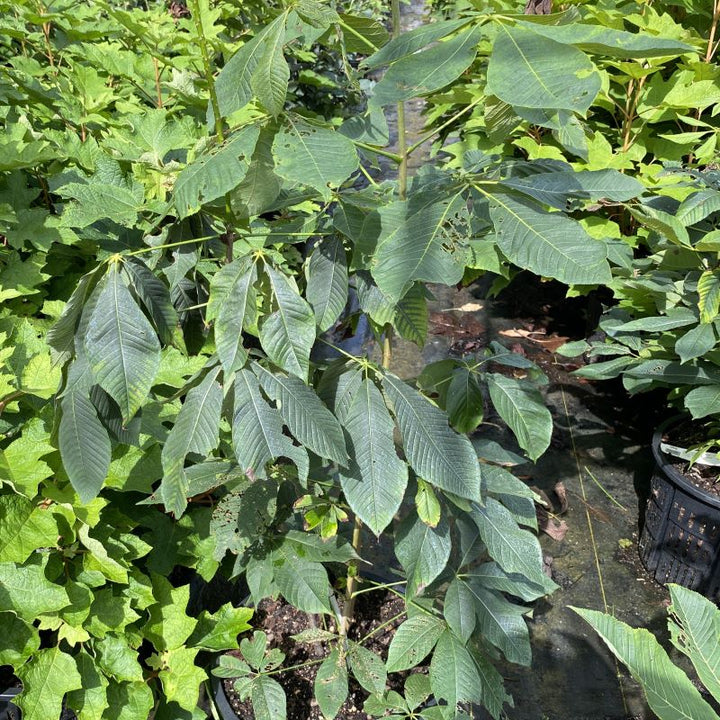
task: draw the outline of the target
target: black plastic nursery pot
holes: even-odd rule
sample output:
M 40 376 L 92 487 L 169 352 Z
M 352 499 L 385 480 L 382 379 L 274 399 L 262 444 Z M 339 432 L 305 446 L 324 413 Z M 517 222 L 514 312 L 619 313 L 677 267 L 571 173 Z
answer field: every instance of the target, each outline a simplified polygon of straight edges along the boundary
M 0 720 L 19 720 L 21 716 L 20 710 L 14 705 L 14 701 L 17 695 L 21 692 L 21 688 L 17 687 L 7 688 L 0 692 Z
M 656 464 L 651 483 L 651 490 L 639 544 L 639 550 L 642 563 L 655 580 L 662 584 L 675 583 L 696 591 L 715 601 L 720 599 L 720 497 L 712 495 L 697 487 L 689 481 L 670 463 L 660 447 L 664 432 L 679 421 L 676 417 L 659 427 L 653 436 L 652 449 Z

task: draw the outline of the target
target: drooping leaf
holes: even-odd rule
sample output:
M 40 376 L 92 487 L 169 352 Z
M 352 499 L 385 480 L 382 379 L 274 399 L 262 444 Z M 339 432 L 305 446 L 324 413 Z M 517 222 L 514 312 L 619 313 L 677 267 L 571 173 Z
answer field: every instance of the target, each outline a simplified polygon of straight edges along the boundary
M 178 316 L 173 306 L 169 291 L 165 284 L 153 274 L 145 264 L 136 258 L 130 258 L 123 264 L 123 268 L 128 275 L 133 288 L 144 305 L 148 313 L 156 326 L 159 337 L 164 344 L 169 345 L 173 344 L 173 336 L 174 330 L 178 323 Z
M 208 373 L 201 383 L 189 391 L 162 449 L 163 480 L 160 487 L 160 495 L 167 510 L 179 517 L 187 505 L 188 480 L 184 472 L 184 464 L 187 454 L 194 453 L 205 456 L 216 447 L 219 441 L 220 416 L 223 397 L 222 389 L 217 381 L 221 369 L 217 367 Z
M 248 171 L 261 129 L 256 125 L 250 125 L 238 131 L 221 144 L 213 147 L 198 156 L 180 172 L 176 181 L 174 189 L 174 200 L 180 217 L 183 218 L 198 211 L 203 204 L 218 199 L 238 186 Z
M 480 501 L 480 470 L 476 455 L 468 439 L 454 432 L 448 425 L 447 416 L 416 391 L 392 375 L 386 374 L 383 378 L 383 386 L 392 403 L 394 412 L 403 440 L 403 447 L 411 466 L 420 477 L 440 488 L 469 499 Z
M 440 637 L 446 629 L 445 623 L 434 615 L 419 613 L 404 621 L 397 629 L 390 643 L 386 665 L 388 672 L 397 672 L 415 667 L 423 661 L 433 648 Z
M 242 336 L 242 328 L 253 324 L 256 311 L 255 284 L 257 277 L 257 266 L 246 258 L 239 258 L 223 266 L 212 278 L 206 318 L 208 322 L 215 320 L 215 337 L 217 352 L 227 374 L 243 366 L 247 358 L 247 352 L 243 345 Z
M 495 227 L 495 239 L 502 253 L 512 262 L 539 275 L 554 278 L 568 284 L 606 284 L 610 282 L 610 269 L 607 260 L 607 249 L 604 243 L 590 237 L 577 222 L 559 213 L 546 213 L 532 203 L 520 197 L 494 191 L 490 197 L 490 214 Z
M 393 62 L 374 88 L 371 103 L 377 105 L 385 105 L 406 100 L 438 90 L 459 77 L 473 62 L 477 53 L 477 45 L 480 38 L 480 31 L 476 28 L 472 28 L 447 41 L 441 42 L 427 49 L 407 55 Z
M 633 678 L 641 684 L 646 695 L 649 706 L 662 720 L 717 720 L 717 716 L 685 674 L 671 662 L 667 654 L 652 634 L 644 628 L 633 628 L 608 615 L 590 609 L 571 608 L 593 627 L 616 657 L 628 667 Z
M 279 411 L 290 431 L 303 445 L 318 455 L 332 460 L 344 466 L 348 460 L 342 428 L 339 422 L 321 402 L 314 390 L 297 377 L 270 373 L 259 365 L 253 363 L 253 368 L 268 396 L 276 401 Z
M 336 647 L 331 652 L 319 667 L 314 684 L 315 697 L 324 716 L 328 718 L 335 718 L 340 708 L 347 698 L 348 692 L 348 676 L 345 658 Z
M 496 373 L 488 373 L 486 377 L 490 395 L 494 408 L 512 430 L 521 446 L 534 462 L 549 446 L 552 433 L 552 418 L 538 390 L 513 378 Z
M 306 380 L 308 374 L 310 352 L 316 336 L 316 324 L 315 317 L 308 303 L 300 296 L 294 283 L 290 277 L 267 266 L 266 271 L 277 310 L 265 317 L 260 327 L 260 341 L 269 358 L 277 365 L 288 372 Z
M 487 92 L 514 106 L 531 108 L 562 109 L 585 113 L 593 102 L 601 87 L 601 77 L 590 60 L 581 50 L 552 40 L 524 27 L 498 24 L 499 29 L 489 61 L 487 75 Z
M 298 455 L 304 450 L 293 445 L 289 438 L 283 434 L 282 419 L 277 410 L 271 407 L 261 394 L 258 380 L 251 371 L 245 369 L 237 372 L 235 383 L 235 405 L 233 421 L 233 445 L 238 462 L 245 471 L 249 470 L 259 477 L 264 477 L 266 463 L 282 456 L 288 457 L 298 464 L 300 474 L 303 475 L 302 459 Z M 305 452 L 304 475 L 307 476 L 307 454 Z
M 520 529 L 511 514 L 503 505 L 493 498 L 487 498 L 485 507 L 475 506 L 472 515 L 491 557 L 508 573 L 519 573 L 532 582 L 541 585 L 545 583 L 541 550 L 537 538 L 527 530 Z
M 475 628 L 476 622 L 475 601 L 472 593 L 466 583 L 461 579 L 456 577 L 450 583 L 446 591 L 443 603 L 443 615 L 452 632 L 463 642 L 467 643 Z
M 395 533 L 395 553 L 407 575 L 407 595 L 411 598 L 418 594 L 422 594 L 425 588 L 433 582 L 445 568 L 449 559 L 452 544 L 448 522 L 442 517 L 436 527 L 429 526 L 420 520 L 415 513 L 411 513 L 400 522 Z
M 231 196 L 231 204 L 233 212 L 237 218 L 249 218 L 265 212 L 279 196 L 281 189 L 281 181 L 274 172 L 275 162 L 272 153 L 272 145 L 275 134 L 275 128 L 271 125 L 262 128 L 246 174 L 241 183 L 236 187 Z
M 336 188 L 346 180 L 358 167 L 358 158 L 352 141 L 348 138 L 336 131 L 302 122 L 298 119 L 288 119 L 288 124 L 277 133 L 273 146 L 277 174 L 293 183 L 310 187 L 316 190 L 326 199 L 330 198 L 330 188 Z
M 23 691 L 14 701 L 27 720 L 45 720 L 49 718 L 60 717 L 62 710 L 62 703 L 65 693 L 81 688 L 82 679 L 73 657 L 57 647 L 40 650 L 30 662 L 17 669 L 17 674 L 23 686 Z
M 526 666 L 530 666 L 531 652 L 529 634 L 527 626 L 523 618 L 526 608 L 511 603 L 500 594 L 471 581 L 470 583 L 463 583 L 473 599 L 478 621 L 478 625 L 483 637 L 502 651 L 508 661 Z
M 697 289 L 699 297 L 698 306 L 700 313 L 700 319 L 702 323 L 710 323 L 716 318 L 720 309 L 720 275 L 714 270 L 704 270 L 699 279 L 698 278 Z
M 70 365 L 66 389 L 60 401 L 61 414 L 58 432 L 58 443 L 63 464 L 72 485 L 83 503 L 87 503 L 97 496 L 107 476 L 111 459 L 111 442 L 107 431 L 100 421 L 95 407 L 90 398 L 90 387 L 91 381 L 88 363 L 79 357 Z
M 332 236 L 324 239 L 314 248 L 306 269 L 307 287 L 306 296 L 314 311 L 319 331 L 326 331 L 336 322 L 347 302 L 348 290 L 348 279 L 346 254 L 342 242 L 336 237 Z
M 341 485 L 346 499 L 354 513 L 378 536 L 392 520 L 402 501 L 407 483 L 407 466 L 397 455 L 393 440 L 394 425 L 380 393 L 372 381 L 365 379 L 357 390 L 343 423 L 349 439 L 350 462 L 347 470 L 341 470 L 340 477 Z
M 370 54 L 376 49 L 386 44 L 389 38 L 389 34 L 383 24 L 376 19 L 371 17 L 341 13 L 339 17 L 343 31 L 343 37 L 346 51 L 355 53 Z
M 475 374 L 465 367 L 460 367 L 455 370 L 447 390 L 447 396 L 445 405 L 449 418 L 450 423 L 459 433 L 468 433 L 474 431 L 482 421 L 484 413 L 482 390 Z
M 95 381 L 119 404 L 124 421 L 129 421 L 146 399 L 158 368 L 160 359 L 160 346 L 156 333 L 122 281 L 118 267 L 113 267 L 106 278 L 89 322 L 85 342 L 85 348 Z

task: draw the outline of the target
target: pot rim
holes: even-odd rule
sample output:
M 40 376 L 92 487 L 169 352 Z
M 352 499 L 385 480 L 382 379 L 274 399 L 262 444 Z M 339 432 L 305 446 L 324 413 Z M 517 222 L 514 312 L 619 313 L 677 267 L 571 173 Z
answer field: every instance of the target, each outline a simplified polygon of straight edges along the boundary
M 666 455 L 660 448 L 663 434 L 668 428 L 678 424 L 688 417 L 684 415 L 676 415 L 666 420 L 655 430 L 652 440 L 652 450 L 655 461 L 669 479 L 687 493 L 708 505 L 720 510 L 720 496 L 716 496 L 709 493 L 690 482 L 671 464 Z

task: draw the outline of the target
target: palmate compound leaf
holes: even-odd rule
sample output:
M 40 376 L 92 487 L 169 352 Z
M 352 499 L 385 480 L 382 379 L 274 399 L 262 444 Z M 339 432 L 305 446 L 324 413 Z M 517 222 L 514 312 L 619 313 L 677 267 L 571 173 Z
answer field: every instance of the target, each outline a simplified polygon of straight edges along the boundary
M 67 386 L 60 400 L 61 415 L 58 430 L 58 445 L 63 465 L 73 487 L 84 504 L 97 496 L 107 476 L 111 458 L 111 442 L 107 431 L 99 419 L 97 411 L 90 398 L 91 382 L 90 369 L 84 357 L 80 357 L 71 363 L 68 371 Z
M 348 291 L 348 278 L 346 253 L 341 240 L 336 237 L 332 236 L 324 239 L 315 246 L 306 268 L 307 289 L 306 296 L 314 311 L 319 330 L 324 332 L 334 324 L 347 303 Z
M 304 448 L 294 445 L 288 437 L 284 435 L 282 419 L 278 411 L 269 405 L 261 393 L 258 380 L 250 370 L 244 369 L 237 372 L 234 386 L 235 402 L 232 433 L 234 450 L 238 462 L 243 469 L 252 471 L 257 477 L 265 477 L 265 465 L 270 461 L 282 456 L 289 458 L 297 465 L 300 479 L 304 481 L 307 477 L 309 463 L 307 453 Z
M 331 189 L 339 186 L 358 168 L 359 160 L 353 143 L 349 138 L 334 130 L 309 124 L 298 119 L 289 119 L 288 124 L 277 133 L 273 146 L 277 174 L 292 183 L 313 188 L 325 198 L 330 199 Z
M 449 426 L 446 414 L 415 390 L 390 373 L 383 377 L 382 383 L 391 403 L 403 441 L 403 447 L 410 465 L 418 476 L 438 487 L 461 497 L 481 502 L 481 477 L 479 464 L 472 446 L 467 438 L 454 432 Z
M 73 657 L 56 647 L 38 651 L 30 662 L 17 669 L 17 674 L 23 686 L 23 691 L 14 702 L 21 710 L 26 720 L 45 720 L 61 716 L 64 693 L 79 689 L 82 684 L 82 679 Z
M 554 278 L 568 284 L 608 284 L 611 279 L 610 268 L 607 259 L 607 246 L 601 241 L 590 237 L 578 222 L 560 213 L 547 213 L 531 201 L 520 196 L 495 191 L 491 193 L 483 191 L 490 201 L 490 215 L 495 227 L 495 241 L 502 252 L 512 263 L 542 276 Z
M 436 526 L 432 527 L 422 522 L 416 513 L 411 513 L 398 524 L 395 534 L 395 553 L 407 575 L 407 596 L 411 598 L 420 593 L 439 576 L 446 566 L 450 556 L 452 542 L 449 525 L 443 516 Z
M 119 269 L 115 263 L 106 277 L 88 324 L 84 345 L 95 381 L 118 403 L 125 422 L 129 421 L 146 399 L 159 366 L 160 358 L 160 345 L 155 331 L 135 301 L 122 280 Z
M 395 304 L 400 300 L 416 280 L 442 283 L 448 285 L 456 284 L 462 277 L 465 265 L 463 252 L 456 251 L 451 245 L 452 241 L 447 228 L 449 222 L 465 203 L 459 194 L 438 201 L 436 194 L 427 192 L 405 200 L 397 201 L 379 211 L 381 218 L 381 231 L 373 257 L 371 273 L 380 290 Z
M 676 584 L 669 584 L 671 599 L 669 627 L 673 644 L 690 658 L 704 687 L 711 693 L 716 700 L 720 699 L 720 645 L 717 641 L 720 634 L 720 612 L 714 603 L 698 593 Z
M 256 294 L 254 286 L 257 279 L 257 267 L 249 258 L 239 258 L 225 265 L 213 276 L 210 286 L 210 293 L 206 317 L 207 322 L 214 320 L 214 331 L 217 353 L 227 374 L 244 366 L 247 359 L 247 352 L 242 343 L 242 333 L 243 327 L 254 323 L 256 311 Z
M 163 478 L 160 488 L 160 495 L 167 510 L 178 516 L 183 513 L 187 505 L 188 480 L 184 470 L 185 458 L 190 452 L 205 456 L 218 445 L 223 391 L 217 379 L 221 367 L 211 369 L 201 383 L 189 391 L 163 447 L 162 454 Z
M 270 359 L 281 368 L 305 380 L 308 376 L 310 352 L 316 337 L 316 321 L 310 305 L 301 297 L 293 280 L 288 276 L 270 267 L 265 267 L 270 287 L 277 309 L 265 318 L 260 327 L 259 336 L 261 344 Z
M 686 675 L 672 663 L 666 652 L 651 633 L 643 628 L 633 628 L 609 615 L 597 611 L 572 607 L 572 609 L 591 625 L 615 656 L 626 665 L 634 679 L 642 685 L 650 707 L 661 720 L 718 720 L 718 717 Z
M 594 65 L 583 52 L 573 47 L 551 40 L 523 27 L 513 27 L 500 22 L 487 71 L 487 93 L 517 107 L 586 112 L 601 89 L 601 78 Z
M 296 377 L 272 373 L 253 362 L 253 369 L 267 395 L 276 402 L 279 412 L 292 435 L 304 446 L 321 457 L 330 459 L 344 466 L 347 462 L 347 454 L 345 441 L 341 425 L 335 417 L 323 404 L 313 389 Z
M 213 147 L 199 155 L 181 171 L 176 180 L 174 191 L 175 204 L 181 219 L 196 212 L 203 204 L 216 200 L 231 191 L 241 183 L 247 172 L 260 132 L 259 126 L 252 125 L 239 130 L 220 145 Z
M 344 495 L 353 512 L 378 536 L 391 522 L 403 499 L 408 478 L 407 466 L 397 455 L 393 438 L 394 424 L 380 392 L 372 381 L 365 379 L 356 391 L 349 409 L 343 421 L 349 444 L 350 461 L 348 467 L 340 471 L 340 480 Z

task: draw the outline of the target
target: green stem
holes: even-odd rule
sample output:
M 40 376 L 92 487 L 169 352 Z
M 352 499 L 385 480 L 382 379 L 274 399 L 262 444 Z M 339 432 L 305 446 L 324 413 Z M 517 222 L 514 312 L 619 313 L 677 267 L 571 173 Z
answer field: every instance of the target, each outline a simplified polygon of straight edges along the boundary
M 424 143 L 453 123 L 463 115 L 472 109 L 485 99 L 483 95 L 482 97 L 478 98 L 458 112 L 437 128 L 427 134 L 407 149 L 406 154 L 408 156 L 414 152 Z
M 353 143 L 358 147 L 375 153 L 382 156 L 387 157 L 400 165 L 403 159 L 401 155 L 385 150 L 376 147 L 360 141 L 354 140 L 353 139 Z
M 138 250 L 123 254 L 123 257 L 132 257 L 138 255 L 156 251 L 202 242 L 218 238 L 217 234 L 209 236 L 205 236 L 198 238 L 194 238 L 182 241 L 176 241 L 178 242 L 164 244 L 152 247 L 144 248 Z
M 215 121 L 215 132 L 217 141 L 221 142 L 224 136 L 223 119 L 220 112 L 220 108 L 216 90 L 212 66 L 209 55 L 207 41 L 202 22 L 200 8 L 198 0 L 189 0 L 191 7 L 191 11 L 198 35 L 199 42 L 204 71 L 208 88 Z
M 398 192 L 400 199 L 405 199 L 407 191 L 407 166 L 408 156 L 406 136 L 405 111 L 404 102 L 400 101 L 397 105 L 398 152 L 400 159 L 398 170 Z M 401 33 L 400 0 L 391 0 L 392 27 L 392 34 L 393 38 L 398 37 Z
M 351 560 L 348 564 L 348 571 L 346 582 L 345 598 L 339 631 L 341 636 L 345 639 L 354 615 L 356 575 L 357 571 L 357 562 Z M 352 540 L 352 547 L 359 553 L 362 540 L 362 523 L 356 515 L 354 522 Z

